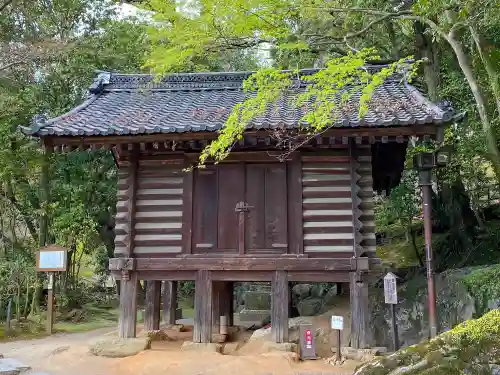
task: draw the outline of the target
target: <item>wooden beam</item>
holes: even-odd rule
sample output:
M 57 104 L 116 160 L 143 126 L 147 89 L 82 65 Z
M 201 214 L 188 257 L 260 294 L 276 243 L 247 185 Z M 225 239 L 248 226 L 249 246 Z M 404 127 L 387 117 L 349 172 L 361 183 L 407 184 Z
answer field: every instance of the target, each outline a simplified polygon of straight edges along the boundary
M 224 288 L 225 287 L 224 282 L 218 281 L 213 281 L 212 294 L 212 329 L 213 333 L 219 333 L 220 327 L 220 317 L 223 313 Z
M 277 270 L 290 271 L 354 271 L 360 262 L 356 262 L 356 258 L 299 258 L 295 259 L 288 257 L 279 258 L 278 256 L 256 257 L 241 257 L 226 255 L 222 255 L 217 257 L 195 257 L 189 258 L 185 257 L 165 258 L 135 258 L 135 266 L 137 271 L 186 271 L 204 269 L 214 271 L 273 271 Z M 112 271 L 120 270 L 120 258 L 111 258 L 109 264 L 109 269 Z M 368 270 L 370 263 L 365 261 L 366 270 Z
M 183 207 L 182 230 L 182 236 L 183 248 L 182 252 L 185 254 L 189 254 L 192 252 L 193 218 L 193 187 L 194 171 L 188 171 L 184 172 L 183 181 Z M 186 164 L 186 167 L 189 167 L 189 164 Z
M 138 178 L 139 148 L 139 144 L 134 144 L 133 153 L 131 164 L 129 167 L 128 174 L 129 184 L 127 208 L 127 214 L 126 218 L 128 230 L 126 244 L 126 248 L 125 257 L 129 258 L 133 256 L 134 243 L 135 237 L 136 208 L 136 199 L 138 187 Z
M 198 271 L 195 283 L 195 312 L 193 334 L 193 342 L 200 343 L 207 343 L 211 341 L 212 327 L 212 281 L 210 271 L 204 270 Z
M 303 201 L 302 192 L 302 165 L 300 153 L 297 153 L 292 161 L 288 163 L 287 167 L 288 201 L 288 227 L 289 245 L 288 250 L 290 253 L 303 254 L 304 250 L 303 243 L 303 209 L 302 205 Z
M 161 288 L 161 281 L 155 280 L 147 280 L 146 283 L 145 306 L 144 329 L 146 331 L 153 331 L 159 329 L 160 321 L 160 310 Z
M 137 294 L 138 282 L 137 271 L 128 270 L 122 270 L 120 290 L 120 303 L 119 338 L 132 338 L 136 336 L 137 310 Z M 128 209 L 126 218 L 127 226 L 127 237 L 125 249 L 125 258 L 133 258 L 135 227 L 136 200 L 137 188 L 138 164 L 138 146 L 135 145 L 134 159 L 129 168 L 129 190 Z M 120 265 L 123 262 L 119 261 Z
M 369 319 L 370 315 L 369 310 L 369 305 L 368 284 L 359 278 L 358 272 L 352 272 L 350 275 L 350 291 L 351 313 L 351 341 L 350 346 L 356 349 L 365 349 L 370 347 L 372 343 L 369 327 Z
M 215 139 L 219 136 L 217 132 L 188 132 L 184 133 L 168 133 L 148 135 L 97 136 L 44 136 L 42 138 L 52 141 L 54 145 L 106 144 L 143 143 L 151 142 L 180 141 L 207 140 Z M 325 137 L 358 137 L 381 136 L 409 136 L 414 135 L 418 136 L 431 135 L 438 135 L 439 129 L 446 124 L 434 125 L 425 125 L 415 124 L 417 125 L 388 127 L 369 127 L 361 128 L 347 127 L 331 129 L 322 134 Z M 252 130 L 245 132 L 245 136 L 254 136 L 258 135 L 264 137 L 271 133 L 266 130 Z
M 119 325 L 119 338 L 134 338 L 136 335 L 137 311 L 137 291 L 138 285 L 137 272 L 131 272 L 129 279 L 125 280 L 122 279 L 120 287 L 120 308 Z
M 177 281 L 164 281 L 163 302 L 163 323 L 168 324 L 174 325 L 176 322 L 177 298 L 177 289 L 178 285 Z
M 272 281 L 271 314 L 271 325 L 272 337 L 276 343 L 281 343 L 288 342 L 288 321 L 289 297 L 289 291 L 287 273 L 286 271 L 276 271 Z

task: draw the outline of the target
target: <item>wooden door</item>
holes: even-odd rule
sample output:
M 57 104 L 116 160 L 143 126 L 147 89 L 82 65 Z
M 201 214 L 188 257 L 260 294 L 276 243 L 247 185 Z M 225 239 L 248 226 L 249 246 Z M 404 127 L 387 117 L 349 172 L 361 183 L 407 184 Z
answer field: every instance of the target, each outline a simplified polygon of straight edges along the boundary
M 193 212 L 193 242 L 192 253 L 246 253 L 250 254 L 261 253 L 286 253 L 288 248 L 287 237 L 287 192 L 286 165 L 281 163 L 271 164 L 241 164 L 224 164 L 202 170 L 197 170 L 194 177 Z M 237 204 L 246 206 L 242 213 L 237 212 Z
M 287 231 L 287 189 L 286 166 L 284 163 L 278 164 L 248 164 L 246 167 L 246 203 L 249 207 L 245 223 L 245 253 L 286 253 L 288 248 Z

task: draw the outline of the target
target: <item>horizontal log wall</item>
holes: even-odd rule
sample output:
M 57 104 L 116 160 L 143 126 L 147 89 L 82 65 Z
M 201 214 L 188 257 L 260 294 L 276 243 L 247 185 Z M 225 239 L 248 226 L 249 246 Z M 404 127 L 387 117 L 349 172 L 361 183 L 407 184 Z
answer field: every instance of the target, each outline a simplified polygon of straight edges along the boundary
M 138 174 L 138 183 L 135 220 L 134 255 L 139 257 L 160 254 L 178 254 L 182 252 L 183 195 L 183 185 L 184 173 L 180 164 L 153 166 L 141 165 Z M 122 256 L 128 231 L 127 223 L 124 219 L 127 211 L 129 182 L 126 169 L 119 171 L 119 176 L 115 238 L 115 256 Z
M 348 148 L 333 151 L 327 155 L 302 155 L 302 194 L 304 254 L 333 253 L 340 255 L 351 254 L 354 250 L 352 197 L 351 188 L 351 166 L 349 154 Z

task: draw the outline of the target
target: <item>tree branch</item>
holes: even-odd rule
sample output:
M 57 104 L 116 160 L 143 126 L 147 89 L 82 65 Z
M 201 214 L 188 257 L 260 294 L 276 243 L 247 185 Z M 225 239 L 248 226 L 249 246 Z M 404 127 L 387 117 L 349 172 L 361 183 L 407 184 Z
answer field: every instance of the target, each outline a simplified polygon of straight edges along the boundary
M 0 12 L 4 11 L 7 7 L 9 5 L 14 1 L 12 0 L 7 0 L 2 4 L 0 6 Z

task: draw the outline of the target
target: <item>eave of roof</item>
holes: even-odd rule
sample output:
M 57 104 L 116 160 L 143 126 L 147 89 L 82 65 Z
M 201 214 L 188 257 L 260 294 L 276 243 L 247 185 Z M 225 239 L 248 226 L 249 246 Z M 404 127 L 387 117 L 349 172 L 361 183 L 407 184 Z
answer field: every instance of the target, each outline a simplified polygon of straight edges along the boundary
M 242 83 L 254 72 L 200 73 L 171 74 L 158 80 L 152 75 L 144 74 L 120 74 L 101 72 L 89 89 L 87 99 L 81 104 L 65 114 L 48 120 L 40 116 L 36 117 L 30 127 L 21 128 L 27 134 L 38 137 L 52 136 L 81 137 L 119 135 L 181 133 L 218 131 L 224 126 L 225 120 L 235 104 L 245 101 L 246 95 L 242 89 Z M 419 124 L 426 125 L 440 125 L 454 121 L 456 115 L 451 108 L 442 108 L 426 99 L 423 94 L 414 87 L 403 81 L 389 78 L 376 92 L 369 114 L 361 119 L 357 118 L 357 108 L 342 108 L 341 115 L 334 125 L 345 128 L 403 126 Z M 251 124 L 251 129 L 271 129 L 275 127 L 296 128 L 304 113 L 302 109 L 288 107 L 288 101 L 283 101 L 276 111 L 269 111 Z M 298 80 L 293 89 L 300 91 L 307 84 Z M 301 75 L 314 74 L 318 69 L 301 70 Z

